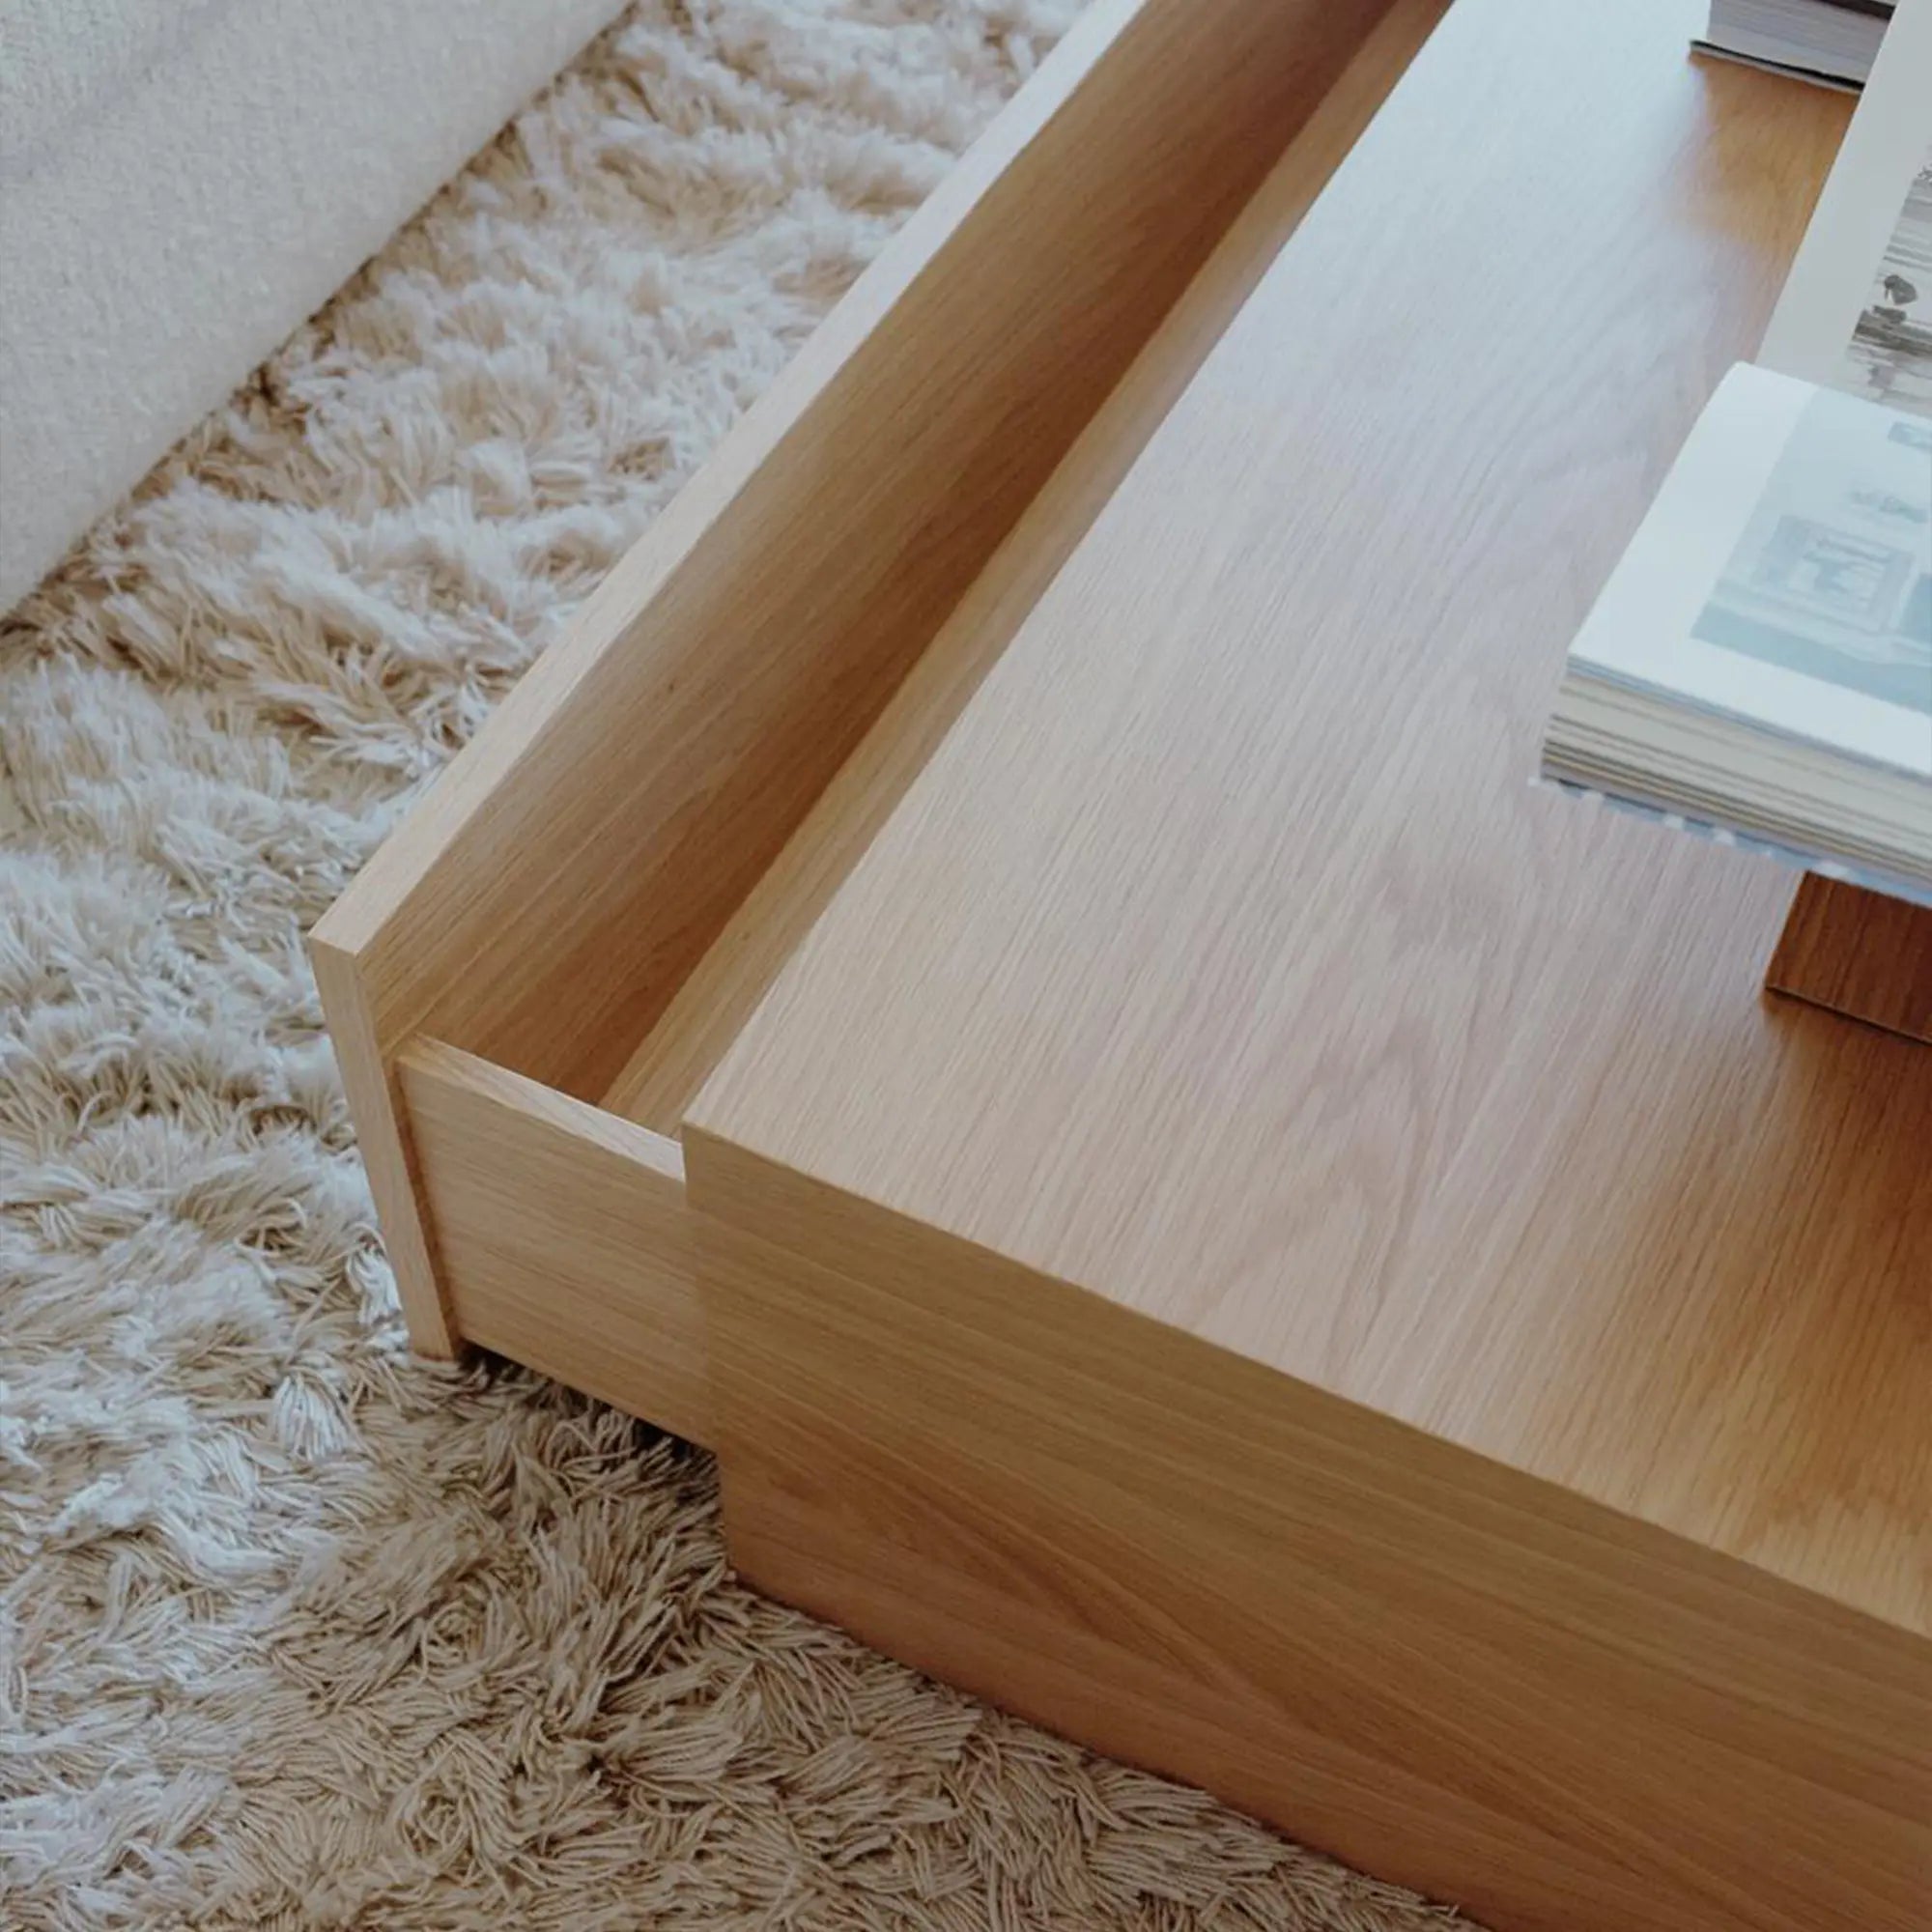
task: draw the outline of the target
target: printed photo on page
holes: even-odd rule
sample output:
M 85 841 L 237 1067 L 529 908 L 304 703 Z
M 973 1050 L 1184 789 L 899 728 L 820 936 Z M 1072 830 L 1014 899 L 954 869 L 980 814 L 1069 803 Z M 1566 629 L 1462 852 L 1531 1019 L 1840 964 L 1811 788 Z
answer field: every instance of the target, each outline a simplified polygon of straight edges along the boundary
M 1572 669 L 1656 692 L 1672 703 L 1734 719 L 1921 779 L 1932 780 L 1932 420 L 1742 364 L 1729 372 L 1695 426 L 1646 519 L 1572 646 Z
M 1847 376 L 1837 386 L 1894 407 L 1932 415 L 1932 139 L 1928 142 L 1874 274 L 1846 353 Z
M 1821 391 L 1804 409 L 1690 634 L 1701 642 L 1919 716 L 1932 746 L 1932 422 L 1860 406 Z M 1932 373 L 1929 363 L 1889 380 L 1923 381 Z
M 1887 31 L 1868 85 L 1844 138 L 1757 357 L 1765 367 L 1932 418 L 1932 0 L 1903 0 Z

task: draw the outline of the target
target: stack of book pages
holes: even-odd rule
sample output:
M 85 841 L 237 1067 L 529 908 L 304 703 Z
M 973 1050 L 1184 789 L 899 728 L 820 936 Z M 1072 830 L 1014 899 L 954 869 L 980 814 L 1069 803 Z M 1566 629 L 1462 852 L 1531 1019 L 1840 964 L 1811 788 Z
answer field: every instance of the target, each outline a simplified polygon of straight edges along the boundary
M 1731 58 L 1841 87 L 1858 87 L 1868 77 L 1894 8 L 1892 0 L 1712 0 L 1710 21 L 1699 46 Z
M 1903 0 L 1754 365 L 1733 368 L 1708 405 L 1630 547 L 1572 646 L 1543 750 L 1543 775 L 1568 787 L 1833 875 L 1932 905 L 1932 0 Z

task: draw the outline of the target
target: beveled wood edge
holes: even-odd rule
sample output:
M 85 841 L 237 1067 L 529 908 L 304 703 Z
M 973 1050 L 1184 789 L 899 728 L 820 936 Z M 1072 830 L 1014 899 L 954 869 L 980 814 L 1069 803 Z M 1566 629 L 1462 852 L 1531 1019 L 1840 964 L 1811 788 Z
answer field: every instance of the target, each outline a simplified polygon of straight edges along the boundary
M 339 945 L 320 924 L 310 935 L 308 949 L 322 1006 L 412 1349 L 433 1359 L 454 1359 L 462 1346 L 421 1201 L 421 1180 L 401 1082 L 400 1052 L 386 1049 L 370 999 L 359 949 Z

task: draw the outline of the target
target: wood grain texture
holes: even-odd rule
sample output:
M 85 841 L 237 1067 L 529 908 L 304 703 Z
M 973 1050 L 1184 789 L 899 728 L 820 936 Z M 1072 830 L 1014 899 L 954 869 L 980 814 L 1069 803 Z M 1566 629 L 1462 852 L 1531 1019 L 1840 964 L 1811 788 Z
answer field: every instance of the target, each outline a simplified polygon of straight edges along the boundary
M 1507 1932 L 1918 1932 L 1932 1881 L 1932 1646 L 1857 1612 L 1139 1316 L 694 1132 L 688 1151 L 719 1363 L 718 1426 L 730 1555 L 748 1581 L 838 1621 L 907 1661 L 1113 1752 L 1197 1782 L 1366 1867 L 1462 1904 Z M 836 1254 L 841 1271 L 799 1259 Z
M 463 1336 L 701 1444 L 714 1440 L 703 1313 L 697 1290 L 681 1151 L 677 1144 L 438 1041 L 415 1041 L 400 1057 L 400 1071 L 429 1221 L 436 1231 L 451 1316 Z
M 1776 868 L 1532 790 L 1536 745 L 1568 640 L 1719 375 L 1755 341 L 1845 119 L 1841 100 L 1684 57 L 1694 6 L 1551 9 L 1538 0 L 1460 0 L 802 946 L 692 1111 L 705 1131 L 1246 1358 L 1917 1633 L 1932 1632 L 1931 1064 L 1918 1046 L 1759 997 L 1758 975 L 1787 887 Z
M 1766 975 L 1767 987 L 1923 1043 L 1932 1043 L 1932 910 L 1843 882 L 1808 873 L 1800 886 Z
M 917 775 L 982 677 L 1065 562 L 1440 17 L 1449 0 L 1395 0 L 1067 454 L 929 643 L 865 738 L 676 993 L 604 1097 L 606 1108 L 668 1135 L 677 1135 L 686 1111 L 791 953 Z
M 1382 9 L 1378 0 L 1094 0 L 1027 87 L 906 226 L 369 866 L 313 935 L 319 977 L 413 1336 L 443 1352 L 453 1342 L 417 1216 L 392 1066 L 411 1037 L 436 1037 L 581 1098 L 600 1096 L 769 864 Z

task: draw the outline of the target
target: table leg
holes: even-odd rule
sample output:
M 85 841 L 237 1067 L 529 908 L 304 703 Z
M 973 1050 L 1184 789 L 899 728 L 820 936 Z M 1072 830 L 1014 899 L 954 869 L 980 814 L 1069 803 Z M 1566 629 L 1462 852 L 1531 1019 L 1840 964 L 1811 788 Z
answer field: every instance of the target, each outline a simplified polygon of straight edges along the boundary
M 1766 977 L 1766 987 L 1932 1045 L 1932 909 L 1849 884 L 1808 873 L 1802 882 Z

